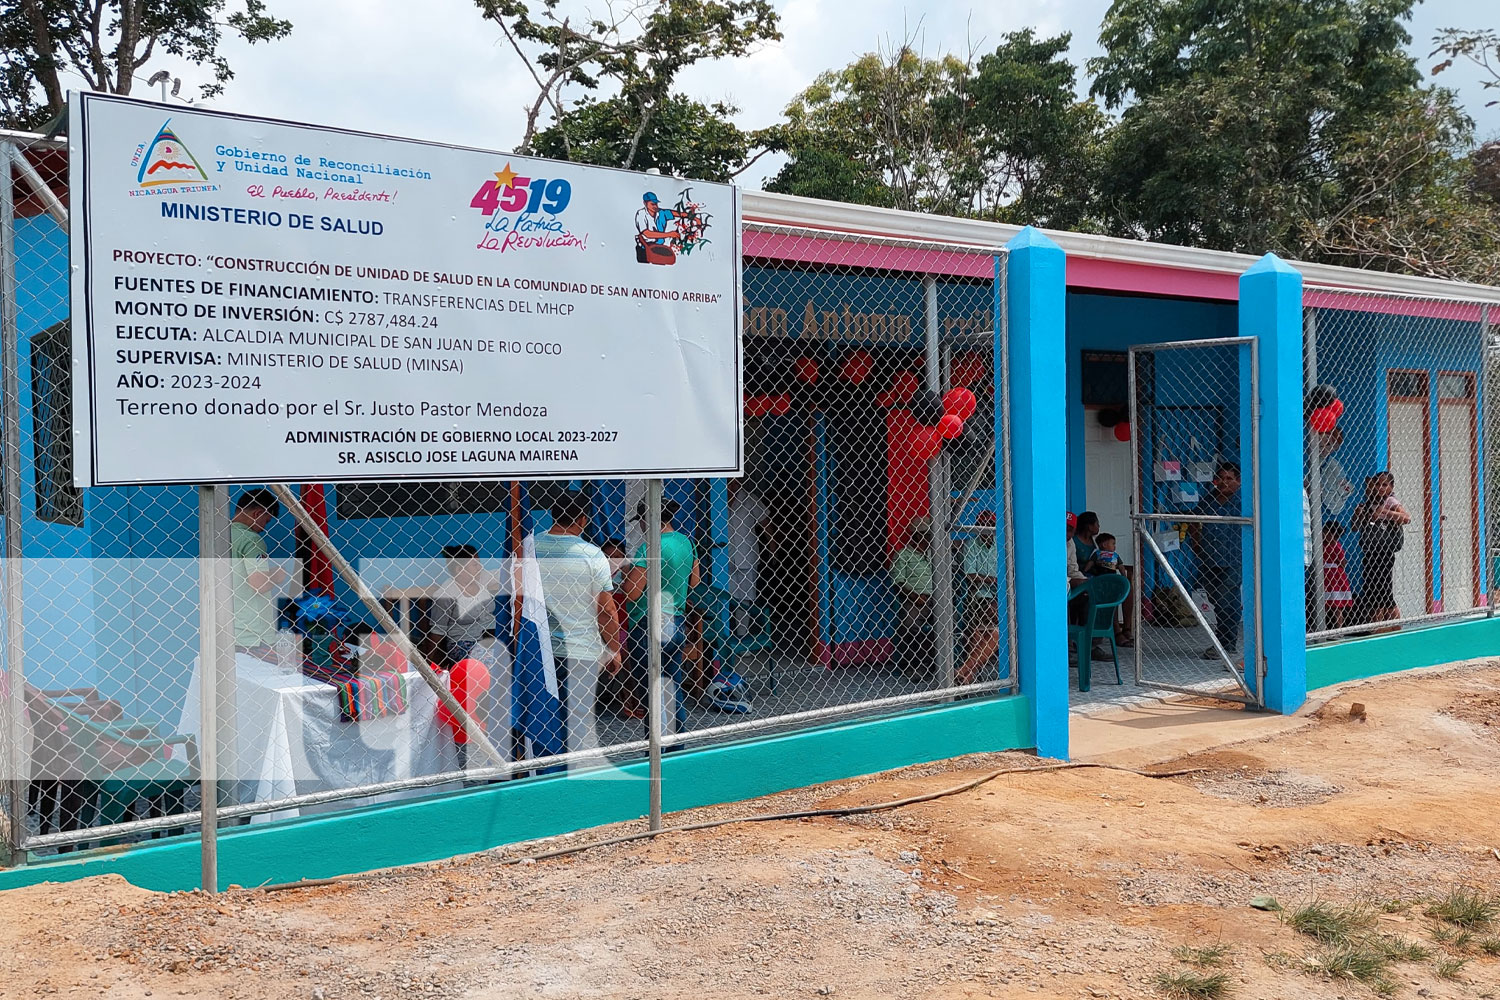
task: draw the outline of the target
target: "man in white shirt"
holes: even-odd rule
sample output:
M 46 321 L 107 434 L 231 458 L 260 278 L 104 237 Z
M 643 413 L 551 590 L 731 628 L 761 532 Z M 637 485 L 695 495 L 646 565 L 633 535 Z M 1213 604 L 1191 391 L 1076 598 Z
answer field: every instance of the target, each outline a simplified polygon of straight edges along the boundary
M 621 665 L 619 626 L 609 560 L 599 547 L 581 538 L 589 525 L 589 504 L 584 494 L 566 490 L 551 507 L 553 526 L 532 538 L 542 581 L 543 598 L 553 627 L 552 647 L 563 694 L 570 751 L 596 749 L 599 743 L 594 704 L 601 671 L 616 673 Z

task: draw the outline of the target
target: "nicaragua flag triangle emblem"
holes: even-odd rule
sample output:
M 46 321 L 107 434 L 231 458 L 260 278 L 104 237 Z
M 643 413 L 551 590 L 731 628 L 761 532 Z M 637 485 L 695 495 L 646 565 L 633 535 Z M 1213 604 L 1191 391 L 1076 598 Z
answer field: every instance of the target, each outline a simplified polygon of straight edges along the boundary
M 172 130 L 169 118 L 161 127 L 142 158 L 138 175 L 138 183 L 142 188 L 171 184 L 207 182 L 206 174 L 189 149 Z

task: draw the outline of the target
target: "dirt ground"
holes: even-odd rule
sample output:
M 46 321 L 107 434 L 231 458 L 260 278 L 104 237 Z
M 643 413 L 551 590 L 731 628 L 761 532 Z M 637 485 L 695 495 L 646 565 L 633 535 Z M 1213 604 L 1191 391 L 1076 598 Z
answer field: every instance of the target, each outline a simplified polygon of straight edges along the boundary
M 1297 721 L 1226 712 L 1186 754 L 1181 739 L 1149 747 L 1103 754 L 1150 770 L 1203 769 L 1174 779 L 1090 769 L 1006 775 L 967 792 L 894 811 L 852 817 L 735 825 L 532 863 L 506 864 L 535 846 L 292 891 L 154 895 L 111 878 L 0 894 L 0 997 L 75 996 L 342 1000 L 535 997 L 706 998 L 754 996 L 1092 998 L 1171 996 L 1163 976 L 1222 974 L 1219 991 L 1176 995 L 1284 998 L 1500 996 L 1500 916 L 1467 932 L 1426 914 L 1433 901 L 1464 885 L 1488 899 L 1500 895 L 1500 665 L 1493 661 L 1354 686 Z M 996 768 L 1040 763 L 1014 753 L 973 757 L 668 818 L 671 823 L 732 814 L 873 803 L 946 788 Z M 1424 946 L 1386 967 L 1374 984 L 1313 968 L 1393 937 Z M 1294 929 L 1287 916 L 1314 901 L 1357 910 L 1357 927 L 1342 951 Z M 1149 708 L 1113 723 L 1156 733 Z M 1257 897 L 1274 897 L 1283 913 L 1254 908 Z M 629 826 L 574 837 L 600 839 Z

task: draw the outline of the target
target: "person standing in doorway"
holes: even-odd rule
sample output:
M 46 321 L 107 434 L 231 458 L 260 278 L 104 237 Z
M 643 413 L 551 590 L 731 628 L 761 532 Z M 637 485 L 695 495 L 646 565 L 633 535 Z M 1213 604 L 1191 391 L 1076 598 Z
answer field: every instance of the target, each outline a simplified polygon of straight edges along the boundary
M 1213 606 L 1215 617 L 1214 633 L 1226 653 L 1232 656 L 1236 650 L 1242 621 L 1242 527 L 1238 524 L 1218 522 L 1204 523 L 1194 522 L 1189 527 L 1189 538 L 1199 561 L 1199 578 Z M 1208 492 L 1196 506 L 1194 513 L 1214 517 L 1241 517 L 1241 476 L 1238 464 L 1225 461 L 1218 464 Z M 1219 652 L 1211 645 L 1201 654 L 1204 660 L 1219 659 Z
M 1402 617 L 1394 594 L 1394 576 L 1396 555 L 1404 545 L 1404 526 L 1410 523 L 1412 517 L 1394 495 L 1395 481 L 1390 471 L 1382 471 L 1367 479 L 1365 498 L 1355 509 L 1351 517 L 1351 526 L 1358 532 L 1362 557 L 1362 586 L 1358 596 L 1355 612 L 1359 623 L 1392 621 Z
M 280 505 L 274 493 L 263 487 L 249 490 L 239 497 L 230 526 L 230 542 L 235 641 L 237 651 L 268 661 L 275 659 L 274 646 L 277 635 L 277 594 L 289 579 L 284 569 L 271 565 L 263 533 L 270 521 L 280 514 Z
M 563 704 L 566 714 L 569 751 L 596 749 L 600 745 L 594 708 L 601 672 L 614 674 L 621 668 L 619 630 L 609 560 L 602 549 L 582 538 L 590 523 L 588 502 L 584 494 L 567 490 L 551 505 L 552 527 L 534 536 L 533 542 L 541 577 L 543 597 L 553 625 L 552 645 L 560 679 L 564 678 Z

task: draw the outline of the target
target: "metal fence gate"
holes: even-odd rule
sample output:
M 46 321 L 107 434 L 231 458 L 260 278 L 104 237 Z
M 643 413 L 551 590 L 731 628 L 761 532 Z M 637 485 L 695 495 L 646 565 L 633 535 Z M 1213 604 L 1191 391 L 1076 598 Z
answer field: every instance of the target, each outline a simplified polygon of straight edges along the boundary
M 1254 337 L 1141 344 L 1128 350 L 1129 424 L 1132 441 L 1132 516 L 1136 551 L 1134 620 L 1136 682 L 1143 687 L 1260 705 L 1264 674 L 1261 637 L 1258 483 L 1257 342 Z
M 1005 357 L 1002 250 L 754 225 L 745 229 L 745 391 L 750 474 L 742 481 L 671 479 L 649 498 L 644 482 L 421 482 L 305 484 L 277 489 L 168 487 L 79 491 L 72 483 L 66 150 L 59 141 L 0 135 L 4 426 L 5 637 L 0 709 L 5 844 L 13 864 L 54 851 L 118 843 L 217 822 L 255 822 L 569 769 L 607 780 L 629 776 L 618 767 L 661 752 L 1016 691 Z M 577 608 L 553 608 L 552 668 L 525 679 L 512 640 L 529 594 L 555 594 L 579 550 L 615 589 L 652 550 L 638 512 L 656 504 L 696 555 L 701 579 L 662 620 L 663 696 L 640 682 L 643 650 L 651 645 L 638 600 L 618 600 L 623 657 L 565 638 Z M 254 592 L 274 606 L 276 628 L 254 635 L 232 612 Z M 311 610 L 320 596 L 350 612 L 336 636 Z M 537 715 L 548 694 L 558 701 L 552 720 Z M 223 610 L 206 637 L 203 609 Z M 583 534 L 556 536 L 563 520 Z

